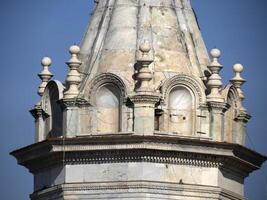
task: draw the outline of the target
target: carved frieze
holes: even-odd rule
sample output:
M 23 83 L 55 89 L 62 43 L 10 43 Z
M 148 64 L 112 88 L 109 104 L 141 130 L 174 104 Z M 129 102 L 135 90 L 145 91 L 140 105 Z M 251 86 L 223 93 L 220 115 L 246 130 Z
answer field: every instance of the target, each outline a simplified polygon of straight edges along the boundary
M 239 145 L 222 143 L 209 141 L 202 141 L 195 139 L 180 139 L 172 137 L 163 137 L 155 136 L 145 137 L 129 135 L 124 135 L 120 136 L 94 136 L 87 138 L 70 138 L 68 139 L 60 138 L 48 140 L 41 144 L 36 144 L 11 153 L 18 158 L 19 164 L 26 166 L 32 173 L 53 166 L 64 165 L 110 163 L 133 162 L 145 162 L 162 163 L 180 165 L 191 165 L 189 166 L 220 168 L 231 171 L 239 176 L 245 177 L 252 171 L 260 167 L 261 163 L 267 158 L 259 154 Z

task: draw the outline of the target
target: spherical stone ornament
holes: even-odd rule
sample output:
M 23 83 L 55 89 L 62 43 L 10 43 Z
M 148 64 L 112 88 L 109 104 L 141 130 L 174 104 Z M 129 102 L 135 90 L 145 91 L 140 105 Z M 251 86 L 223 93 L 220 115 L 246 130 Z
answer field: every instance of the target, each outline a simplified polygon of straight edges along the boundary
M 242 72 L 244 68 L 242 64 L 238 63 L 234 65 L 233 68 L 234 72 L 239 73 L 241 73 Z
M 44 66 L 50 66 L 52 64 L 52 60 L 48 57 L 43 57 L 41 61 L 41 64 Z
M 70 54 L 78 54 L 80 51 L 80 47 L 76 45 L 72 45 L 69 49 Z
M 213 58 L 219 58 L 221 55 L 221 51 L 219 49 L 215 48 L 211 50 L 210 53 Z
M 142 52 L 148 53 L 151 49 L 151 46 L 149 41 L 147 40 L 146 40 L 139 46 L 139 50 Z

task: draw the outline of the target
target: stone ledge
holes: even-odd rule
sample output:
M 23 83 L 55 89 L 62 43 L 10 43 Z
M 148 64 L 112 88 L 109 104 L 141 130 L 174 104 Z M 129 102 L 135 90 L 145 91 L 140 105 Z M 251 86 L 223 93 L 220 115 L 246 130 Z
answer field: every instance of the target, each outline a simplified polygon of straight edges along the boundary
M 144 181 L 129 181 L 127 182 L 113 182 L 81 183 L 65 184 L 59 185 L 49 188 L 37 191 L 31 195 L 31 200 L 38 200 L 50 198 L 54 196 L 61 197 L 65 199 L 78 197 L 82 198 L 91 199 L 107 199 L 111 197 L 117 199 L 127 199 L 131 198 L 136 199 L 166 199 L 166 198 L 170 199 L 203 200 L 209 199 L 218 200 L 222 198 L 234 200 L 245 200 L 243 196 L 238 195 L 226 190 L 217 187 L 202 185 L 193 185 L 189 184 L 160 182 Z
M 165 163 L 180 165 L 186 165 L 221 168 L 236 174 L 241 177 L 246 177 L 251 172 L 259 168 L 266 159 L 266 157 L 237 144 L 222 143 L 203 140 L 180 138 L 155 136 L 113 135 L 103 135 L 99 136 L 93 136 L 74 138 L 55 138 L 31 145 L 10 153 L 17 158 L 19 164 L 24 166 L 32 172 L 42 171 L 49 167 L 68 164 L 89 164 L 125 162 L 142 162 Z

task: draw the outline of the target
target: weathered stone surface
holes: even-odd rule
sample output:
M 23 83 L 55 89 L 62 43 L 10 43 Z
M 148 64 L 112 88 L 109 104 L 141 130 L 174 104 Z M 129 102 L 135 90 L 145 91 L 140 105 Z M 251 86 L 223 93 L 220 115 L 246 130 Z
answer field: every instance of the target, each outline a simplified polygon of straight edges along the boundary
M 17 158 L 19 164 L 25 166 L 34 176 L 34 190 L 31 200 L 94 199 L 135 199 L 220 200 L 244 200 L 244 179 L 253 171 L 259 168 L 267 158 L 244 147 L 246 124 L 251 117 L 241 103 L 245 99 L 241 87 L 245 80 L 240 76 L 244 66 L 237 64 L 233 66 L 235 76 L 226 87 L 222 86 L 220 71 L 223 67 L 219 62 L 220 50 L 216 49 L 211 50 L 212 61 L 211 63 L 189 0 L 97 0 L 93 14 L 80 48 L 76 45 L 70 48 L 71 58 L 67 63 L 70 69 L 64 86 L 58 81 L 47 81 L 52 77 L 47 68 L 51 63 L 49 59 L 42 61 L 46 71 L 42 75 L 42 82 L 39 92 L 41 99 L 31 111 L 35 119 L 37 143 L 10 153 Z
M 127 189 L 137 193 L 146 188 L 145 195 L 150 195 L 156 184 L 158 189 L 162 190 L 163 194 L 157 193 L 159 199 L 163 196 L 173 195 L 178 199 L 182 198 L 184 193 L 191 192 L 181 189 L 188 186 L 199 187 L 198 191 L 194 191 L 188 199 L 193 199 L 197 194 L 202 196 L 200 199 L 208 197 L 213 194 L 207 193 L 206 188 L 212 188 L 217 191 L 214 195 L 213 199 L 219 199 L 220 193 L 224 193 L 231 196 L 224 199 L 234 199 L 233 196 L 237 199 L 242 199 L 244 178 L 253 170 L 257 169 L 266 158 L 257 153 L 235 144 L 217 143 L 192 139 L 182 139 L 158 136 L 139 136 L 123 135 L 119 136 L 94 136 L 78 138 L 69 138 L 64 141 L 61 139 L 52 139 L 42 143 L 32 145 L 11 153 L 18 158 L 19 163 L 25 166 L 34 174 L 35 186 L 35 192 L 32 199 L 40 199 L 42 191 L 47 196 L 45 199 L 52 196 L 49 191 L 61 187 L 67 187 L 72 184 L 74 188 L 66 196 L 67 200 L 69 195 L 77 195 L 77 198 L 82 198 L 82 195 L 88 195 L 89 199 L 94 197 L 93 192 L 101 192 L 104 199 L 114 197 L 118 198 L 122 195 L 126 198 L 127 194 L 119 194 L 116 191 Z M 171 190 L 170 185 L 178 190 L 177 193 Z M 102 184 L 107 184 L 106 188 L 100 188 Z M 109 191 L 112 195 L 107 197 Z M 235 191 L 231 190 L 235 187 Z

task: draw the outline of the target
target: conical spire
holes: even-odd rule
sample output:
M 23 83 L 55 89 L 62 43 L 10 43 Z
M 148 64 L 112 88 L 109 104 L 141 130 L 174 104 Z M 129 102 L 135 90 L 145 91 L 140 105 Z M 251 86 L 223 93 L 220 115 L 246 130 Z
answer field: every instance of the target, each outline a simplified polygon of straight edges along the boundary
M 133 74 L 136 61 L 139 51 L 140 44 L 145 40 L 149 41 L 154 55 L 154 63 L 150 67 L 154 74 L 153 83 L 157 87 L 162 80 L 178 73 L 193 75 L 199 78 L 203 78 L 206 67 L 209 63 L 209 59 L 194 13 L 188 0 L 160 0 L 156 1 L 140 0 L 135 1 L 115 0 L 101 0 L 97 2 L 90 22 L 88 28 L 81 44 L 80 58 L 83 63 L 80 70 L 84 77 L 82 83 L 82 89 L 89 80 L 97 74 L 105 72 L 112 72 L 120 75 L 121 77 L 130 82 L 130 84 L 134 89 L 134 82 L 131 78 Z

